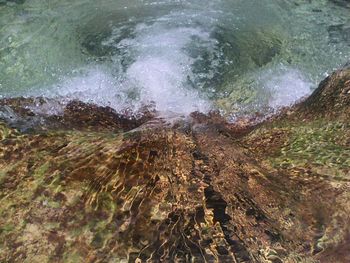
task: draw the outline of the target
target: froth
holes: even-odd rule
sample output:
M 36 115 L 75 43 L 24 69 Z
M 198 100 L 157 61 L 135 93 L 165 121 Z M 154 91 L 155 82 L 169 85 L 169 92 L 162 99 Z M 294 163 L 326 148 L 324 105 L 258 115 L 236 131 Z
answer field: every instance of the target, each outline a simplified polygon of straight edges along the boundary
M 52 97 L 52 95 L 91 102 L 112 107 L 119 111 L 129 109 L 137 111 L 146 105 L 153 105 L 156 110 L 162 112 L 174 112 L 182 114 L 188 114 L 195 111 L 207 112 L 211 108 L 211 104 L 204 94 L 199 92 L 193 85 L 195 77 L 192 66 L 195 61 L 186 49 L 194 39 L 199 40 L 205 44 L 206 50 L 215 52 L 216 41 L 210 38 L 210 33 L 198 28 L 177 26 L 169 28 L 168 24 L 161 21 L 150 25 L 141 23 L 134 28 L 132 37 L 124 39 L 119 42 L 113 42 L 119 38 L 120 31 L 117 27 L 111 37 L 104 44 L 113 45 L 120 53 L 112 58 L 113 63 L 110 69 L 99 67 L 90 68 L 79 76 L 64 80 L 45 95 Z
M 110 36 L 102 41 L 101 45 L 112 47 L 116 52 L 110 59 L 110 63 L 102 65 L 93 65 L 82 70 L 80 74 L 73 77 L 64 79 L 57 85 L 49 89 L 45 88 L 44 96 L 74 99 L 112 107 L 120 112 L 130 111 L 135 113 L 145 106 L 150 106 L 162 113 L 175 113 L 187 115 L 193 111 L 207 112 L 213 108 L 208 91 L 216 92 L 216 87 L 203 86 L 216 75 L 215 70 L 219 69 L 225 58 L 219 47 L 220 43 L 212 36 L 213 25 L 196 23 L 196 19 L 185 12 L 173 12 L 155 20 L 139 23 L 127 23 L 115 26 Z M 266 106 L 266 100 L 271 108 L 278 108 L 292 104 L 297 100 L 309 94 L 312 84 L 296 69 L 270 63 L 263 69 L 258 70 L 258 74 L 251 73 L 261 96 L 254 104 Z
M 169 111 L 183 113 L 189 113 L 195 111 L 206 111 L 210 108 L 209 101 L 205 98 L 205 94 L 201 94 L 189 85 L 189 80 L 194 78 L 191 65 L 195 62 L 186 51 L 186 46 L 189 45 L 194 37 L 206 40 L 210 43 L 210 39 L 209 34 L 196 28 L 186 28 L 182 27 L 169 29 L 161 23 L 152 24 L 152 26 L 140 25 L 135 30 L 137 37 L 133 39 L 128 39 L 121 42 L 118 46 L 131 50 L 136 55 L 137 59 L 130 65 L 126 71 L 126 77 L 128 85 L 140 87 L 140 100 L 147 103 L 154 102 L 157 110 L 162 111 Z M 208 46 L 208 49 L 213 48 Z
M 269 106 L 275 109 L 282 107 L 291 105 L 302 98 L 309 95 L 314 84 L 303 75 L 299 70 L 282 66 L 268 72 L 263 73 L 261 77 L 261 84 L 265 90 L 269 92 Z

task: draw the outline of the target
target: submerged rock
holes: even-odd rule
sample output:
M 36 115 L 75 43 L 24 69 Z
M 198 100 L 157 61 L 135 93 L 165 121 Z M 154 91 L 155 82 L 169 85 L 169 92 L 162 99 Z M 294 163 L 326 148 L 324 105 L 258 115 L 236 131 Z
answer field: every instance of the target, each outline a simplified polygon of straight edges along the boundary
M 243 262 L 348 262 L 350 258 L 348 246 L 350 235 L 349 219 L 350 211 L 350 166 L 349 91 L 350 70 L 342 70 L 331 75 L 307 100 L 258 125 L 241 122 L 230 124 L 218 115 L 192 114 L 191 120 L 171 123 L 150 113 L 140 119 L 125 119 L 110 109 L 74 102 L 62 106 L 63 111 L 49 116 L 33 110 L 30 106 L 34 101 L 26 99 L 11 99 L 0 103 L 10 114 L 1 114 L 0 138 L 0 261 L 57 262 Z M 23 129 L 22 119 L 35 121 L 30 131 Z M 11 121 L 10 115 L 16 116 L 17 122 Z
M 337 5 L 344 7 L 350 8 L 350 1 L 348 0 L 329 0 L 332 2 L 336 4 Z

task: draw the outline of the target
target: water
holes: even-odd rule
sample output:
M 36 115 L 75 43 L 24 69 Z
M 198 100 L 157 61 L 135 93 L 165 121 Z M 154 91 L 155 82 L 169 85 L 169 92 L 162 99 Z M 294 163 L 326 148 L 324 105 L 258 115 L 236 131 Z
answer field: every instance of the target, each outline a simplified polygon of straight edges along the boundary
M 8 1 L 0 0 L 0 97 L 29 96 L 44 96 L 65 101 L 75 99 L 112 107 L 121 112 L 128 110 L 134 112 L 145 106 L 152 107 L 163 113 L 171 112 L 186 114 L 197 111 L 206 112 L 215 108 L 230 117 L 257 111 L 267 111 L 288 105 L 309 94 L 327 74 L 350 60 L 350 10 L 348 4 L 338 4 L 331 1 L 244 0 L 162 0 L 158 1 L 148 0 L 103 0 L 99 1 L 85 0 L 42 0 Z

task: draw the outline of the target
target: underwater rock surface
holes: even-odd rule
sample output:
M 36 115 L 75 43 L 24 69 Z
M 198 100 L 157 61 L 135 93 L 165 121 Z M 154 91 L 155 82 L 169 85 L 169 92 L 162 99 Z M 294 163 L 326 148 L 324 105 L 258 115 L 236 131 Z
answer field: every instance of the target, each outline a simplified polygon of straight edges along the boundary
M 350 220 L 350 69 L 344 69 L 334 73 L 320 84 L 319 88 L 306 100 L 261 123 L 241 120 L 229 125 L 220 115 L 193 113 L 188 120 L 179 119 L 170 122 L 151 112 L 139 117 L 123 117 L 111 109 L 74 101 L 64 105 L 50 100 L 57 110 L 57 114 L 46 115 L 44 110 L 49 100 L 43 98 L 33 99 L 20 98 L 0 100 L 0 233 L 0 262 L 282 262 L 350 262 Z

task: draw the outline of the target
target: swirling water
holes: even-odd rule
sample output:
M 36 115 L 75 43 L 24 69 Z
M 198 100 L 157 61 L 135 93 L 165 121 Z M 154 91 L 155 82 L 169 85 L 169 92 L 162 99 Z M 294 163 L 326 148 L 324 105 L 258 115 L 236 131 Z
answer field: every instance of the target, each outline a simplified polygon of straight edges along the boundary
M 172 112 L 186 114 L 197 110 L 205 112 L 216 108 L 229 116 L 277 108 L 288 105 L 309 94 L 327 74 L 350 60 L 350 10 L 347 2 L 324 0 L 314 1 L 292 0 L 105 0 L 98 1 L 86 0 L 34 0 L 10 1 L 0 0 L 0 97 L 27 96 L 42 96 L 64 100 L 76 99 L 112 107 L 121 112 L 127 110 L 134 112 L 145 106 L 151 106 L 161 112 Z

